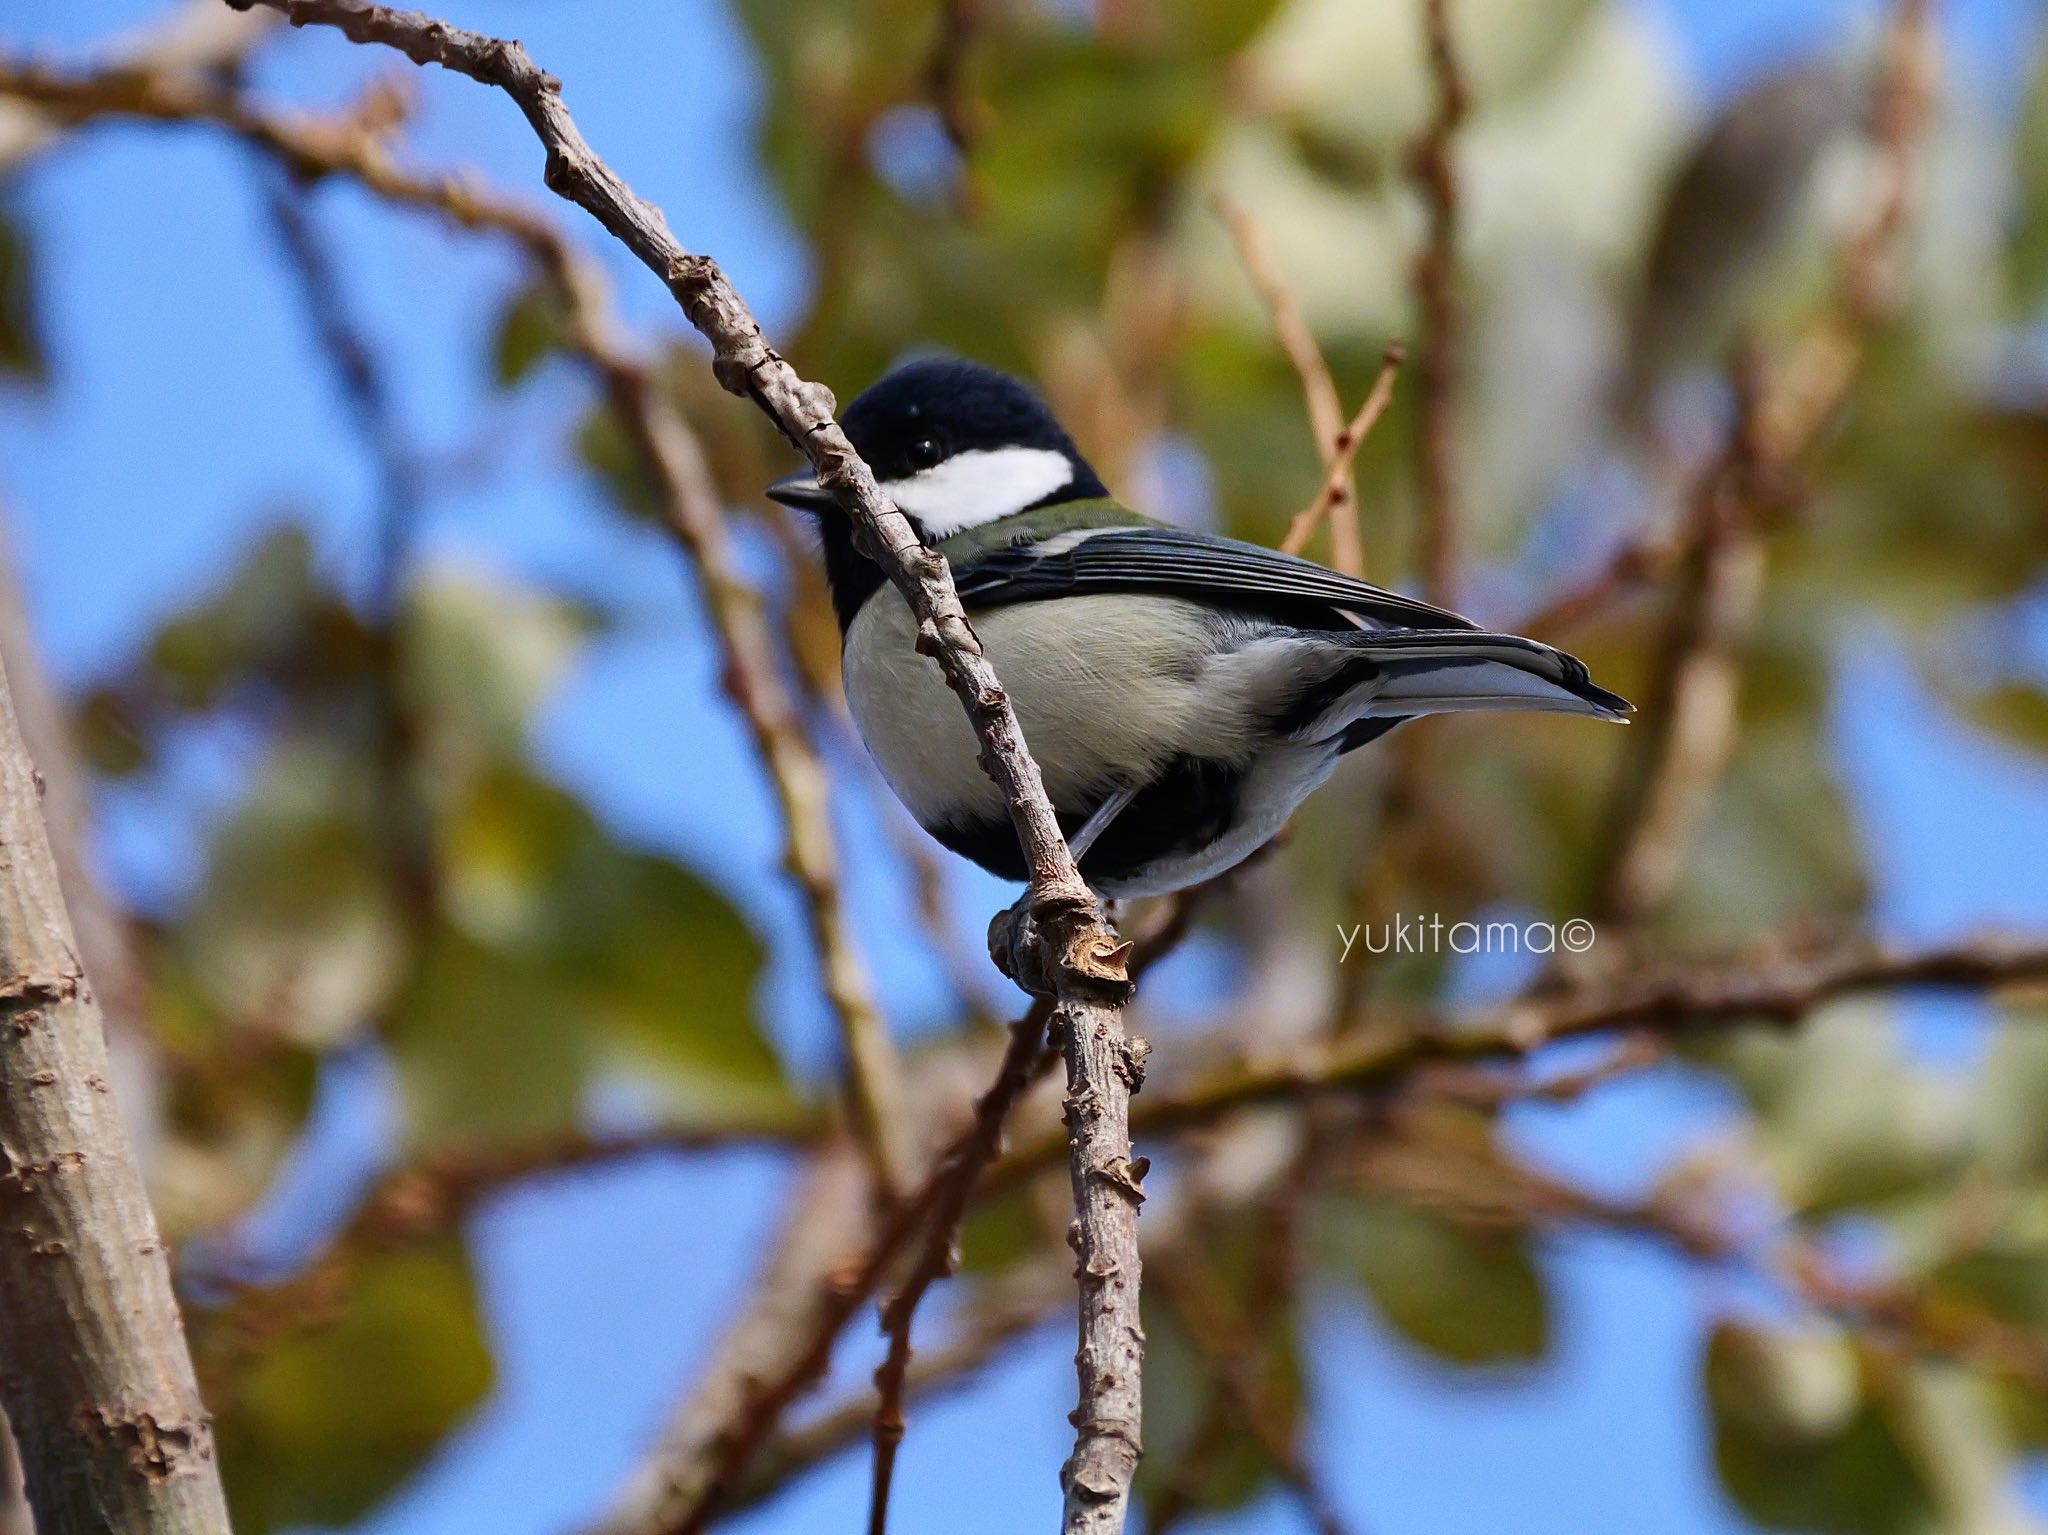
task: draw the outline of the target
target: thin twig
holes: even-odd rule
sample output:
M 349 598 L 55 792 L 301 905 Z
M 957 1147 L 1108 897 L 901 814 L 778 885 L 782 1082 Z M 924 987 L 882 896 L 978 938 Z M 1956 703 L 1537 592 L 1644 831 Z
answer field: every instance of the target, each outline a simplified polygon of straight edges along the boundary
M 935 1211 L 959 1209 L 984 1168 L 997 1156 L 1009 1113 L 1036 1077 L 1050 1008 L 1039 1002 L 1015 1023 L 997 1076 L 975 1105 L 974 1115 L 915 1193 L 900 1202 L 860 1251 L 837 1265 L 834 1283 L 814 1301 L 808 1331 L 780 1340 L 778 1358 L 754 1377 L 736 1414 L 680 1453 L 665 1453 L 647 1469 L 627 1504 L 593 1528 L 589 1535 L 662 1535 L 703 1530 L 791 1402 L 824 1371 L 839 1334 L 881 1282 L 894 1260 L 918 1233 L 932 1228 Z
M 1270 1272 L 1246 1288 L 1253 1300 L 1263 1300 L 1262 1315 L 1248 1315 L 1197 1243 L 1182 1243 L 1169 1261 L 1153 1263 L 1164 1297 L 1182 1319 L 1185 1332 L 1215 1383 L 1207 1411 L 1156 1509 L 1148 1504 L 1150 1535 L 1163 1535 L 1194 1511 L 1201 1490 L 1236 1430 L 1248 1432 L 1258 1443 L 1316 1535 L 1346 1535 L 1346 1526 L 1332 1499 L 1284 1425 L 1287 1416 L 1276 1399 L 1263 1358 L 1258 1327 L 1279 1317 L 1293 1291 L 1284 1273 Z M 1260 1257 L 1271 1271 L 1292 1266 L 1300 1204 L 1284 1186 Z M 1291 1168 L 1286 1183 L 1293 1184 L 1296 1168 Z
M 1335 553 L 1337 529 L 1349 524 L 1356 530 L 1356 494 L 1351 471 L 1357 454 L 1371 430 L 1390 405 L 1394 384 L 1406 355 L 1404 344 L 1396 342 L 1387 345 L 1380 370 L 1358 413 L 1334 436 L 1324 478 L 1312 502 L 1292 520 L 1280 545 L 1283 552 L 1300 554 L 1324 519 L 1332 520 L 1334 565 L 1350 574 L 1362 574 L 1362 558 L 1352 561 L 1357 568 L 1348 570 L 1340 554 Z
M 918 1402 L 970 1385 L 980 1370 L 1014 1344 L 1048 1325 L 1061 1307 L 1071 1281 L 1048 1264 L 977 1287 L 948 1339 L 937 1348 L 921 1350 L 910 1366 L 901 1395 L 902 1404 Z M 796 1475 L 861 1442 L 871 1441 L 879 1397 L 871 1386 L 771 1437 L 757 1452 L 747 1472 L 724 1505 L 728 1512 L 740 1512 L 772 1494 Z
M 1683 872 L 1694 829 L 1708 808 L 1737 741 L 1741 661 L 1763 598 L 1766 551 L 1754 517 L 1750 489 L 1761 472 L 1754 386 L 1744 385 L 1728 450 L 1703 478 L 1691 506 L 1677 579 L 1666 596 L 1667 614 L 1636 748 L 1626 756 L 1603 823 L 1612 829 L 1594 886 L 1592 916 L 1605 924 L 1633 922 L 1664 902 Z
M 877 1401 L 873 1419 L 874 1446 L 869 1525 L 870 1535 L 884 1535 L 896 1454 L 905 1430 L 903 1399 L 911 1357 L 911 1330 L 915 1312 L 926 1291 L 956 1267 L 959 1225 L 981 1168 L 997 1153 L 1008 1113 L 1035 1075 L 1043 1044 L 1046 1016 L 1035 1007 L 1013 1026 L 1012 1040 L 996 1080 L 977 1104 L 974 1122 L 952 1157 L 957 1166 L 929 1207 L 926 1240 L 906 1278 L 882 1309 L 882 1325 L 891 1342 L 886 1358 L 875 1374 Z
M 1416 563 L 1426 592 L 1433 601 L 1452 608 L 1457 605 L 1458 485 L 1455 438 L 1462 316 L 1457 267 L 1462 194 L 1452 154 L 1455 139 L 1470 110 L 1470 95 L 1452 34 L 1449 0 L 1421 0 L 1435 103 L 1431 119 L 1410 152 L 1410 174 L 1423 196 L 1428 212 L 1428 234 L 1413 269 L 1421 329 L 1416 385 L 1419 520 Z
M 1278 342 L 1300 381 L 1319 460 L 1328 475 L 1344 455 L 1345 423 L 1341 398 L 1333 375 L 1296 296 L 1282 276 L 1255 220 L 1234 200 L 1219 192 L 1212 199 L 1213 207 L 1230 232 L 1244 268 L 1266 308 Z M 1332 566 L 1344 573 L 1363 576 L 1363 548 L 1356 517 L 1354 492 L 1344 514 L 1333 519 L 1331 527 Z M 1289 552 L 1298 552 L 1314 528 L 1313 522 L 1294 544 L 1295 528 L 1289 528 Z M 1347 458 L 1340 488 L 1353 489 Z M 1340 494 L 1331 505 L 1345 504 L 1346 498 Z
M 685 1129 L 665 1127 L 627 1135 L 598 1136 L 577 1132 L 487 1148 L 446 1146 L 385 1176 L 367 1194 L 346 1224 L 312 1260 L 286 1277 L 228 1272 L 212 1277 L 232 1287 L 232 1297 L 207 1335 L 219 1350 L 208 1376 L 233 1378 L 237 1366 L 257 1358 L 282 1340 L 323 1324 L 349 1292 L 363 1263 L 376 1255 L 455 1230 L 470 1213 L 512 1187 L 537 1178 L 614 1165 L 645 1157 L 759 1146 L 785 1150 L 808 1148 L 820 1141 L 827 1128 L 823 1113 L 782 1125 L 734 1125 Z

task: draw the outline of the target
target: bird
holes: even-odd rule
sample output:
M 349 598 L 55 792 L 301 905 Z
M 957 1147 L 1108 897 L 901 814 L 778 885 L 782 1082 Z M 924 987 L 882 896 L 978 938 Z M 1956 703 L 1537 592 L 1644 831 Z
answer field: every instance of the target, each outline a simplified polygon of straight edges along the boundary
M 946 557 L 975 633 L 1008 695 L 1084 881 L 1105 900 L 1167 894 L 1229 870 L 1269 841 L 1345 756 L 1418 715 L 1524 709 L 1623 722 L 1633 706 L 1592 681 L 1580 660 L 1534 640 L 1486 631 L 1465 617 L 1269 548 L 1170 525 L 1137 513 L 1115 499 L 1040 396 L 1017 378 L 964 358 L 921 357 L 899 365 L 851 401 L 840 418 L 848 439 L 922 540 Z M 915 648 L 917 625 L 905 600 L 857 545 L 852 525 L 814 473 L 799 470 L 766 488 L 770 499 L 813 516 L 841 639 L 844 698 L 865 745 L 894 794 L 937 842 L 1006 880 L 1025 881 L 1027 865 L 1002 793 L 980 767 L 977 737 L 935 664 Z

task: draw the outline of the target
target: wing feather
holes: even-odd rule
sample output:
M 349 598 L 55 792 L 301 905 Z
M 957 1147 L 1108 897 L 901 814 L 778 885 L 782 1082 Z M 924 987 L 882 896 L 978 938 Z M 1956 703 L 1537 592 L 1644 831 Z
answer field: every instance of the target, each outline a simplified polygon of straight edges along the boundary
M 1312 562 L 1257 545 L 1162 526 L 1113 529 L 996 550 L 956 573 L 956 584 L 969 610 L 1087 593 L 1138 592 L 1182 596 L 1269 613 L 1287 622 L 1313 628 L 1378 627 L 1433 630 L 1476 630 L 1478 626 L 1460 615 L 1334 572 Z

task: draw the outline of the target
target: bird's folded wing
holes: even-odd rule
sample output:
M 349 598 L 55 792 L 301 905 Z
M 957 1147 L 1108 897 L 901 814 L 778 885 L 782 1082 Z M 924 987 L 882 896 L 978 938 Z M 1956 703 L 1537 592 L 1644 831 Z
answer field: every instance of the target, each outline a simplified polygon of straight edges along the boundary
M 1225 606 L 1241 606 L 1314 627 L 1328 627 L 1331 610 L 1362 626 L 1471 631 L 1479 626 L 1456 614 L 1337 573 L 1308 561 L 1260 546 L 1175 529 L 1146 527 L 1072 533 L 998 550 L 956 572 L 957 588 L 970 610 L 1088 593 L 1135 592 L 1184 596 Z

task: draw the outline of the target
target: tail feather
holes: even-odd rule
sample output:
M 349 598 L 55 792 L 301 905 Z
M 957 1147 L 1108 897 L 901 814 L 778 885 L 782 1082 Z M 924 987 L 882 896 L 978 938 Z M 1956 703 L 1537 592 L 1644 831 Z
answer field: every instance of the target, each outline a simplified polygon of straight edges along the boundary
M 1361 744 L 1358 721 L 1395 721 L 1424 714 L 1509 710 L 1565 713 L 1621 722 L 1633 709 L 1625 699 L 1593 682 L 1584 664 L 1570 654 L 1522 637 L 1482 632 L 1377 630 L 1331 637 L 1351 654 L 1342 667 L 1297 708 L 1297 731 L 1312 738 L 1342 737 L 1346 745 Z M 1366 730 L 1362 740 L 1381 732 Z

